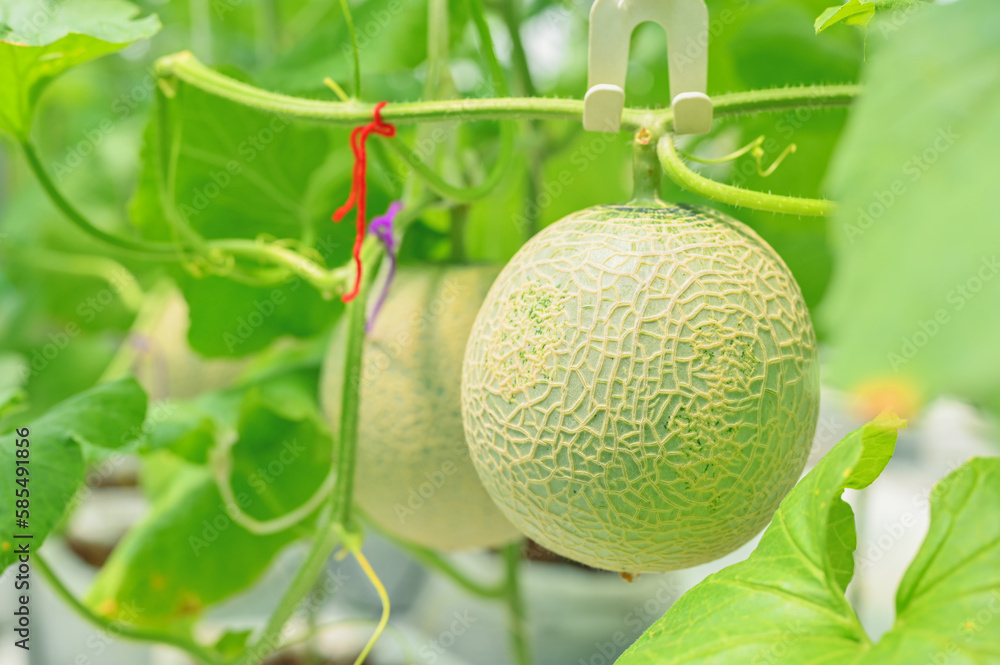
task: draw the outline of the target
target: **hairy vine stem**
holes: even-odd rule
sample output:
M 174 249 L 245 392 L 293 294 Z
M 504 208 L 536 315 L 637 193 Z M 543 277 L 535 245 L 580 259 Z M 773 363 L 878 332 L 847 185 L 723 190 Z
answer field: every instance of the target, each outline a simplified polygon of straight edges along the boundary
M 91 236 L 125 252 L 159 261 L 183 261 L 187 250 L 208 260 L 233 256 L 285 269 L 271 278 L 271 282 L 297 275 L 325 293 L 336 295 L 344 291 L 350 277 L 347 267 L 327 268 L 285 247 L 246 239 L 208 240 L 196 248 L 124 238 L 98 228 L 68 201 L 48 175 L 33 145 L 25 139 L 20 143 L 29 166 L 52 201 L 70 221 Z M 373 106 L 356 102 L 322 102 L 268 92 L 224 76 L 200 63 L 189 51 L 159 59 L 156 69 L 161 77 L 172 77 L 210 93 L 258 109 L 310 120 L 349 126 L 369 119 Z M 582 119 L 582 101 L 543 98 L 498 98 L 416 102 L 389 105 L 383 115 L 386 119 L 397 123 L 485 119 L 510 119 L 520 117 Z M 763 90 L 722 95 L 714 99 L 716 117 L 801 109 L 816 109 L 849 105 L 862 89 L 854 85 L 834 85 Z M 794 214 L 830 214 L 832 204 L 763 194 L 715 183 L 688 170 L 667 136 L 659 142 L 660 162 L 679 184 L 717 200 Z M 465 191 L 440 182 L 433 186 L 440 194 L 462 200 L 488 192 L 500 181 L 513 150 L 503 138 L 497 165 L 484 182 Z M 657 134 L 670 130 L 673 112 L 669 108 L 657 110 L 626 109 L 623 114 L 623 128 L 636 130 L 645 128 Z M 409 162 L 423 178 L 429 177 L 419 159 Z M 482 36 L 480 17 L 473 2 L 473 15 Z M 490 58 L 491 70 L 496 71 L 495 58 Z
M 646 204 L 660 204 L 659 196 L 661 189 L 661 168 L 657 161 L 655 150 L 656 136 L 650 131 L 643 129 L 638 131 L 633 139 L 633 191 L 631 203 L 639 205 Z
M 657 151 L 662 167 L 669 177 L 685 189 L 705 196 L 713 200 L 738 206 L 783 214 L 813 216 L 826 216 L 833 213 L 835 206 L 830 200 L 810 199 L 766 193 L 741 188 L 717 182 L 694 172 L 687 167 L 678 153 L 671 136 L 668 134 L 661 137 L 657 144 Z
M 249 107 L 294 118 L 351 127 L 370 119 L 374 105 L 357 102 L 328 102 L 302 98 L 266 91 L 226 76 L 202 64 L 192 53 L 186 51 L 161 58 L 156 64 L 156 72 L 162 78 L 173 78 L 212 94 Z M 557 118 L 582 121 L 583 100 L 527 97 L 520 98 L 465 99 L 396 103 L 388 105 L 381 115 L 386 121 L 398 124 L 426 122 L 488 120 L 519 118 Z M 860 85 L 829 85 L 770 89 L 721 95 L 713 98 L 716 117 L 736 116 L 750 113 L 773 112 L 805 108 L 823 108 L 849 105 L 861 91 Z M 672 128 L 672 110 L 668 108 L 652 110 L 625 108 L 622 117 L 622 129 L 636 130 L 643 127 L 667 130 Z

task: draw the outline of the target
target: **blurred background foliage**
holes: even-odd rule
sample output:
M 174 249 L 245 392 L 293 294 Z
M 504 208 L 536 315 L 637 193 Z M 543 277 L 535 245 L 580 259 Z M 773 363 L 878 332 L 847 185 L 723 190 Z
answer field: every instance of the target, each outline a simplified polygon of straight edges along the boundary
M 347 260 L 353 229 L 328 217 L 350 191 L 349 129 L 283 121 L 183 86 L 168 110 L 181 137 L 174 202 L 161 202 L 154 171 L 160 148 L 151 124 L 156 98 L 152 65 L 159 56 L 186 49 L 227 74 L 273 90 L 318 99 L 337 99 L 322 81 L 328 75 L 350 91 L 352 65 L 344 17 L 331 0 L 192 0 L 185 2 L 139 2 L 140 15 L 158 14 L 163 26 L 158 33 L 117 53 L 73 69 L 53 82 L 43 94 L 32 131 L 44 164 L 67 197 L 104 230 L 170 241 L 169 209 L 185 206 L 193 227 L 206 238 L 289 238 L 320 253 L 330 266 Z M 68 224 L 46 198 L 13 143 L 0 138 L 0 328 L 3 368 L 25 366 L 48 344 L 60 345 L 70 325 L 79 333 L 26 383 L 31 409 L 36 413 L 93 383 L 105 371 L 136 324 L 142 294 L 168 278 L 179 286 L 190 310 L 189 344 L 197 353 L 208 357 L 243 356 L 264 351 L 286 336 L 308 339 L 327 334 L 342 308 L 303 283 L 280 287 L 287 301 L 244 339 L 236 329 L 273 291 L 221 277 L 206 277 L 178 262 L 150 263 L 110 251 Z M 847 123 L 848 110 L 811 109 L 719 121 L 711 135 L 686 139 L 681 147 L 700 156 L 723 156 L 763 134 L 766 167 L 792 143 L 797 148 L 766 178 L 750 158 L 702 168 L 711 177 L 754 189 L 812 197 L 832 194 L 852 202 L 878 192 L 861 184 L 854 165 L 899 170 L 909 146 L 874 148 L 888 119 L 912 113 L 915 97 L 938 85 L 910 63 L 939 57 L 900 52 L 935 33 L 896 11 L 863 30 L 841 24 L 816 35 L 813 22 L 831 0 L 711 0 L 709 92 L 713 94 L 775 86 L 857 82 L 866 68 L 897 85 L 862 107 L 851 147 L 840 150 L 839 175 L 824 189 L 829 166 Z M 797 218 L 712 204 L 665 182 L 666 200 L 711 204 L 750 224 L 781 254 L 797 277 L 809 305 L 818 315 L 839 262 L 859 266 L 825 314 L 814 316 L 821 339 L 846 339 L 847 366 L 832 373 L 846 387 L 871 384 L 895 403 L 950 392 L 996 407 L 996 381 L 983 375 L 966 395 L 964 374 L 935 375 L 967 335 L 988 329 L 978 317 L 950 330 L 943 343 L 901 373 L 885 362 L 906 332 L 935 312 L 919 302 L 898 314 L 885 308 L 905 285 L 898 284 L 871 298 L 863 321 L 848 312 L 859 295 L 883 279 L 876 234 L 845 245 L 842 219 Z M 516 159 L 501 183 L 487 198 L 469 205 L 433 204 L 409 230 L 401 254 L 403 261 L 506 261 L 535 230 L 588 205 L 625 200 L 630 190 L 630 136 L 585 133 L 565 121 L 518 121 Z M 486 3 L 491 30 L 514 94 L 581 98 L 586 86 L 587 0 L 508 0 Z M 351 3 L 360 36 L 363 100 L 419 100 L 427 75 L 427 5 L 406 0 L 368 0 Z M 435 167 L 455 183 L 478 183 L 499 153 L 496 122 L 445 124 L 445 140 L 432 148 Z M 636 107 L 664 106 L 669 88 L 664 35 L 656 26 L 642 25 L 633 35 L 626 104 Z M 452 0 L 450 9 L 450 87 L 456 96 L 489 96 L 491 88 L 464 2 Z M 379 211 L 400 195 L 408 167 L 378 148 L 371 175 L 370 210 Z M 987 84 L 997 47 L 973 40 L 951 55 L 957 63 L 976 58 Z M 421 149 L 414 127 L 403 127 L 400 138 Z M 914 195 L 905 214 L 918 215 L 928 208 Z M 996 230 L 986 227 L 972 246 L 996 240 Z M 878 236 L 898 238 L 901 230 L 885 221 Z M 458 248 L 451 242 L 455 225 L 464 227 Z M 873 332 L 886 331 L 879 344 L 866 344 Z M 935 247 L 929 236 L 914 257 Z M 893 117 L 881 109 L 895 102 L 900 108 Z M 955 32 L 967 30 L 956 10 Z M 966 196 L 972 218 L 978 198 Z M 881 326 L 880 313 L 900 325 Z M 948 50 L 964 41 L 958 38 L 939 47 Z M 906 264 L 918 272 L 926 258 Z M 17 372 L 5 372 L 8 391 Z M 966 270 L 966 257 L 956 261 L 958 271 Z M 227 184 L 210 197 L 221 177 Z
M 763 135 L 766 167 L 794 143 L 796 149 L 766 178 L 751 158 L 704 167 L 706 175 L 744 187 L 806 197 L 831 196 L 842 205 L 834 219 L 799 218 L 720 206 L 663 183 L 663 199 L 713 205 L 750 224 L 783 256 L 802 287 L 826 350 L 827 377 L 842 387 L 859 389 L 871 408 L 888 404 L 906 412 L 943 393 L 1000 410 L 1000 357 L 993 344 L 1000 321 L 1000 281 L 994 252 L 1000 247 L 993 153 L 1000 144 L 1000 17 L 986 0 L 970 0 L 879 16 L 866 30 L 840 24 L 816 35 L 813 22 L 833 0 L 711 0 L 710 95 L 768 87 L 865 81 L 867 90 L 853 110 L 819 108 L 720 120 L 710 135 L 683 139 L 682 148 L 701 157 L 720 157 Z M 208 465 L 221 441 L 233 441 L 233 486 L 247 487 L 269 441 L 298 440 L 305 451 L 250 512 L 262 519 L 285 513 L 319 487 L 334 442 L 316 403 L 316 377 L 327 337 L 343 307 L 300 280 L 266 287 L 203 273 L 185 261 L 141 261 L 102 245 L 70 224 L 47 198 L 9 135 L 0 133 L 0 432 L 99 382 L 133 372 L 154 401 L 142 432 L 123 449 L 144 454 L 143 484 L 154 509 L 117 549 L 89 598 L 94 605 L 140 596 L 156 622 L 181 622 L 255 580 L 278 550 L 299 535 L 293 529 L 257 539 L 236 525 L 195 565 L 182 558 L 158 557 L 163 542 L 197 530 L 222 501 Z M 231 76 L 270 89 L 315 99 L 336 100 L 322 78 L 330 76 L 350 92 L 352 64 L 344 19 L 336 0 L 191 0 L 182 2 L 138 2 L 141 17 L 155 12 L 164 26 L 152 38 L 71 70 L 51 83 L 41 98 L 30 135 L 57 187 L 100 228 L 123 236 L 170 242 L 175 230 L 166 220 L 183 208 L 191 226 L 205 238 L 286 239 L 336 267 L 349 258 L 354 224 L 329 221 L 350 190 L 349 128 L 285 121 L 181 85 L 169 108 L 157 107 L 153 64 L 158 57 L 185 49 Z M 404 262 L 504 262 L 537 230 L 582 207 L 627 200 L 631 185 L 631 136 L 588 133 L 566 121 L 519 120 L 514 163 L 489 197 L 471 204 L 434 203 L 409 227 L 400 254 Z M 582 98 L 586 88 L 587 0 L 495 0 L 487 4 L 490 28 L 514 94 Z M 364 101 L 420 100 L 427 79 L 427 3 L 410 0 L 351 1 L 359 34 Z M 480 183 L 500 153 L 496 122 L 446 123 L 438 143 L 409 125 L 399 134 L 452 182 Z M 665 36 L 654 26 L 641 26 L 633 36 L 627 88 L 629 107 L 663 107 L 669 99 Z M 449 88 L 455 96 L 492 96 L 491 85 L 463 0 L 450 1 Z M 368 208 L 376 215 L 401 195 L 408 170 L 374 141 Z M 156 181 L 161 138 L 150 121 L 167 112 L 177 149 L 174 200 L 164 201 Z M 83 483 L 81 464 L 62 469 L 70 483 Z M 252 541 L 259 547 L 255 558 L 241 557 Z
M 142 15 L 157 13 L 164 28 L 121 52 L 74 69 L 54 81 L 42 97 L 32 134 L 48 170 L 68 198 L 105 230 L 167 240 L 170 234 L 152 174 L 155 135 L 148 130 L 155 94 L 152 66 L 157 57 L 185 49 L 227 73 L 270 89 L 320 99 L 336 99 L 321 81 L 328 75 L 349 90 L 352 68 L 345 22 L 336 1 L 194 0 L 187 2 L 138 2 Z M 207 356 L 244 355 L 265 348 L 282 335 L 311 336 L 326 332 L 341 309 L 305 285 L 243 344 L 227 345 L 222 338 L 270 292 L 221 278 L 200 278 L 173 264 L 154 264 L 117 255 L 72 227 L 48 201 L 11 142 L 0 157 L 0 228 L 4 232 L 0 281 L 0 339 L 7 363 L 27 362 L 69 323 L 79 324 L 80 334 L 27 383 L 32 411 L 39 411 L 95 382 L 115 354 L 136 317 L 135 305 L 123 301 L 112 264 L 96 267 L 72 259 L 97 254 L 112 256 L 147 290 L 166 275 L 178 282 L 191 309 L 190 344 Z M 275 119 L 186 87 L 175 105 L 184 129 L 178 168 L 177 203 L 194 206 L 193 223 L 205 237 L 294 237 L 316 246 L 332 266 L 347 260 L 351 224 L 333 225 L 328 216 L 350 190 L 349 130 L 290 122 L 259 150 L 246 143 Z M 584 206 L 624 200 L 630 191 L 629 137 L 589 134 L 563 121 L 524 121 L 518 134 L 517 158 L 499 187 L 489 197 L 457 212 L 468 217 L 463 250 L 467 261 L 504 262 L 530 232 Z M 863 33 L 853 29 L 832 29 L 816 37 L 811 24 L 828 0 L 711 0 L 710 94 L 767 86 L 856 81 L 863 58 Z M 491 29 L 514 93 L 581 98 L 586 84 L 587 2 L 540 0 L 487 4 Z M 411 0 L 351 2 L 360 37 L 365 100 L 419 100 L 426 72 L 427 6 Z M 714 175 L 741 178 L 745 186 L 808 196 L 818 196 L 825 169 L 844 123 L 845 111 L 822 111 L 802 122 L 786 123 L 772 116 L 721 123 L 717 131 L 690 150 L 717 155 L 766 133 L 772 158 L 793 141 L 799 150 L 767 180 L 722 166 Z M 784 219 L 773 214 L 739 211 L 734 214 L 759 230 L 789 262 L 812 306 L 821 301 L 833 266 L 823 219 Z M 476 182 L 490 167 L 498 149 L 495 122 L 457 124 L 437 153 L 438 167 L 454 181 Z M 634 34 L 628 82 L 629 106 L 663 106 L 668 88 L 664 34 L 653 25 L 643 25 Z M 450 2 L 451 73 L 456 95 L 480 96 L 488 82 L 464 2 Z M 451 257 L 448 226 L 457 209 L 443 205 L 432 208 L 410 229 L 401 255 L 408 261 L 442 261 Z M 369 208 L 377 212 L 398 195 L 406 169 L 387 157 L 374 167 Z M 244 173 L 209 202 L 203 192 L 235 159 Z M 532 81 L 519 68 L 510 26 L 518 26 Z M 665 199 L 698 200 L 668 186 Z M 401 136 L 412 143 L 416 130 L 405 127 Z

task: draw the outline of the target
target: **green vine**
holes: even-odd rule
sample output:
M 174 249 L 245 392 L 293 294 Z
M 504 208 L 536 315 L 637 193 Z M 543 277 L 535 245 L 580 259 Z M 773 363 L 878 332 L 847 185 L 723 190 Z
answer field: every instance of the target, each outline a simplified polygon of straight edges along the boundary
M 661 137 L 657 144 L 657 153 L 664 170 L 671 179 L 685 189 L 702 195 L 713 200 L 733 205 L 771 212 L 793 215 L 818 216 L 829 216 L 834 210 L 834 205 L 831 201 L 784 196 L 744 189 L 714 181 L 698 174 L 688 168 L 678 153 L 671 135 L 667 134 Z
M 202 64 L 192 53 L 186 51 L 161 58 L 156 64 L 157 75 L 168 79 L 172 78 L 224 99 L 266 112 L 277 113 L 293 118 L 342 126 L 353 126 L 370 120 L 375 105 L 357 102 L 330 102 L 301 98 L 263 90 L 228 77 Z M 543 118 L 582 121 L 583 100 L 527 97 L 523 98 L 486 98 L 394 103 L 384 109 L 381 116 L 388 122 L 402 124 L 422 122 L 492 120 L 516 118 Z M 769 89 L 721 95 L 713 98 L 716 118 L 731 117 L 754 113 L 775 112 L 805 108 L 828 108 L 850 105 L 862 90 L 858 85 L 825 85 Z M 673 111 L 669 108 L 654 110 L 625 108 L 622 115 L 622 130 L 637 130 L 643 127 L 671 130 Z
M 442 178 L 422 159 L 400 140 L 389 140 L 384 143 L 411 167 L 434 191 L 445 198 L 461 203 L 470 203 L 485 197 L 496 187 L 506 174 L 514 154 L 514 128 L 512 122 L 508 121 L 500 124 L 500 151 L 495 164 L 488 176 L 478 185 L 470 187 L 458 187 L 450 184 Z M 508 95 L 508 89 L 502 68 L 496 55 L 492 38 L 483 11 L 481 0 L 467 0 L 481 46 L 481 50 L 487 62 L 494 88 L 499 95 L 504 96 Z M 428 75 L 428 84 L 432 82 L 432 76 Z M 428 49 L 433 53 L 436 49 Z
M 102 230 L 92 223 L 65 198 L 52 180 L 42 163 L 34 146 L 25 139 L 20 145 L 29 167 L 45 191 L 49 198 L 64 215 L 75 225 L 89 235 L 108 244 L 132 254 L 160 260 L 175 260 L 177 256 L 177 247 L 172 244 L 151 243 L 134 239 L 120 237 Z
M 356 31 L 352 15 L 347 0 L 340 0 L 341 9 L 343 13 L 351 43 L 352 49 L 353 94 L 354 99 L 361 99 L 361 86 L 362 82 L 360 66 L 360 54 Z
M 91 236 L 126 253 L 160 261 L 201 261 L 202 266 L 228 266 L 227 276 L 249 282 L 263 277 L 263 283 L 278 283 L 296 275 L 332 297 L 344 293 L 350 274 L 348 265 L 330 269 L 294 251 L 280 245 L 244 239 L 201 241 L 187 233 L 181 244 L 154 243 L 112 235 L 93 224 L 63 196 L 45 170 L 34 147 L 25 140 L 21 143 L 28 165 L 52 201 L 69 220 Z M 163 90 L 177 92 L 174 79 L 247 106 L 309 120 L 345 125 L 368 121 L 373 107 L 359 102 L 321 102 L 268 92 L 225 76 L 201 64 L 191 53 L 186 52 L 159 59 L 157 67 Z M 388 120 L 399 123 L 481 119 L 509 119 L 519 117 L 582 119 L 582 101 L 539 98 L 496 98 L 416 102 L 389 105 L 383 115 Z M 825 108 L 849 105 L 861 91 L 859 86 L 841 85 L 773 89 L 723 95 L 713 99 L 717 118 L 804 108 Z M 668 137 L 662 138 L 658 146 L 661 162 L 669 175 L 682 186 L 719 201 L 791 214 L 824 215 L 831 213 L 833 204 L 753 192 L 709 181 L 686 168 Z M 502 179 L 512 154 L 512 142 L 502 134 L 500 156 L 492 172 L 480 185 L 463 189 L 447 184 L 418 159 L 407 160 L 438 194 L 460 201 L 470 201 L 485 195 Z M 672 125 L 672 110 L 624 110 L 623 128 L 646 129 L 658 134 L 669 130 Z M 473 1 L 473 13 L 498 90 L 504 88 L 482 15 Z M 280 269 L 269 273 L 244 274 L 230 262 L 236 258 Z M 169 173 L 171 156 L 168 152 L 161 167 Z M 160 123 L 170 122 L 165 109 Z M 171 95 L 163 94 L 164 105 Z

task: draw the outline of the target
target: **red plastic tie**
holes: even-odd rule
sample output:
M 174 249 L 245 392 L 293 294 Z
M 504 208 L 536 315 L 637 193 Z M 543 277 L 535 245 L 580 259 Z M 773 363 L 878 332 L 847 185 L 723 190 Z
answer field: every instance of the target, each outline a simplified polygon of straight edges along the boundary
M 366 125 L 354 128 L 350 136 L 351 145 L 355 160 L 351 193 L 347 201 L 333 215 L 334 222 L 340 222 L 353 207 L 357 206 L 357 229 L 353 252 L 356 269 L 356 278 L 353 290 L 342 297 L 343 302 L 349 302 L 357 296 L 360 288 L 362 273 L 361 250 L 366 231 L 366 175 L 367 165 L 366 142 L 369 135 L 373 133 L 392 138 L 396 132 L 395 126 L 384 122 L 381 117 L 381 110 L 388 103 L 383 101 L 377 104 L 374 109 L 374 120 Z

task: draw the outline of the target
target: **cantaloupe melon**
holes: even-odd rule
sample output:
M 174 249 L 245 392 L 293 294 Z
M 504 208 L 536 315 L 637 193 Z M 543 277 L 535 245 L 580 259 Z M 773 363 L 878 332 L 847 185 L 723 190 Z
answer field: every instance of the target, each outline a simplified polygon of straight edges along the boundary
M 389 297 L 367 339 L 362 363 L 355 499 L 361 510 L 381 528 L 396 536 L 427 547 L 444 550 L 489 547 L 508 543 L 520 535 L 489 498 L 472 465 L 462 425 L 460 388 L 463 353 L 472 323 L 499 267 L 403 268 L 399 271 Z M 343 333 L 338 331 L 332 340 L 324 368 L 321 387 L 324 410 L 334 431 L 339 427 L 343 368 Z
M 665 571 L 698 565 L 729 553 L 760 531 L 801 474 L 812 442 L 818 411 L 819 390 L 815 335 L 800 290 L 782 259 L 750 228 L 718 212 L 685 206 L 600 206 L 577 212 L 543 230 L 518 252 L 494 283 L 476 321 L 466 350 L 463 379 L 463 414 L 474 463 L 487 490 L 507 517 L 528 536 L 555 552 L 594 567 L 625 572 Z

